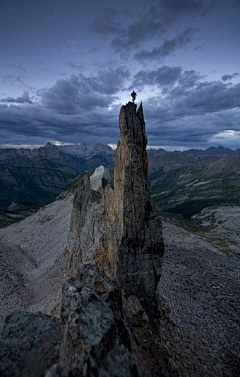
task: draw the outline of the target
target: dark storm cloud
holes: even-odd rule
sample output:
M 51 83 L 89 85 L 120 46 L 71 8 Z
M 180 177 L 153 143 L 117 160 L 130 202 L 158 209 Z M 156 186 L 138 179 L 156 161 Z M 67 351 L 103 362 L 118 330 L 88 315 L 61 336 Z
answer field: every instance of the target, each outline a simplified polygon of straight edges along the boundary
M 202 115 L 209 113 L 240 107 L 240 99 L 239 95 L 240 89 L 240 84 L 233 85 L 219 81 L 206 82 L 202 81 L 202 77 L 193 70 L 184 72 L 180 66 L 175 67 L 163 66 L 155 70 L 140 70 L 134 77 L 133 86 L 143 88 L 147 85 L 153 86 L 153 88 L 157 86 L 163 96 L 158 99 L 167 109 L 170 108 L 171 112 L 170 121 L 176 117 L 195 115 Z
M 189 89 L 196 85 L 200 80 L 204 76 L 199 75 L 196 71 L 193 70 L 189 71 L 183 71 L 179 79 L 179 88 L 183 89 L 185 88 Z
M 189 41 L 190 43 L 193 32 L 192 28 L 188 28 L 183 32 L 179 34 L 174 38 L 169 40 L 166 40 L 161 46 L 153 48 L 150 52 L 145 50 L 141 50 L 132 57 L 142 63 L 146 61 L 162 60 L 162 58 L 174 53 L 176 49 L 183 48 Z
M 90 110 L 97 106 L 102 107 L 107 107 L 108 104 L 111 103 L 111 99 L 105 95 L 101 95 L 95 92 L 95 93 L 91 91 L 88 83 L 84 80 L 76 76 L 71 76 L 71 78 L 66 80 L 58 80 L 55 85 L 51 88 L 45 91 L 42 95 L 42 104 L 44 108 L 51 109 L 55 111 L 60 114 L 71 115 L 77 114 L 81 109 Z
M 31 104 L 32 102 L 29 97 L 29 93 L 24 91 L 21 97 L 19 97 L 15 99 L 11 97 L 7 97 L 1 100 L 0 101 L 0 102 L 5 103 L 3 102 L 7 103 L 11 103 L 22 104 L 27 103 Z
M 223 75 L 222 77 L 222 81 L 228 81 L 232 80 L 232 79 L 237 77 L 240 76 L 240 73 L 235 73 L 231 75 L 227 74 Z
M 143 105 L 146 119 L 148 119 L 147 126 L 148 141 L 150 145 L 184 146 L 188 148 L 191 148 L 195 146 L 198 148 L 206 148 L 213 137 L 221 132 L 228 130 L 240 131 L 239 123 L 238 120 L 240 116 L 240 111 L 238 108 L 236 111 L 230 110 L 221 111 L 213 113 L 209 113 L 202 115 L 187 115 L 177 116 L 176 114 L 172 114 L 172 110 L 170 106 L 157 106 L 153 99 Z
M 134 47 L 139 47 L 140 44 L 148 38 L 152 38 L 160 33 L 164 32 L 162 23 L 157 19 L 150 13 L 143 18 L 136 22 L 131 25 L 124 30 L 119 37 L 114 38 L 111 43 L 111 47 L 118 53 L 123 53 L 130 50 Z
M 12 142 L 19 143 L 19 140 L 24 140 L 25 143 L 31 144 L 34 137 L 35 142 L 40 139 L 48 141 L 51 140 L 56 140 L 72 142 L 77 142 L 82 134 L 82 140 L 89 141 L 93 135 L 98 135 L 101 139 L 105 137 L 109 139 L 114 135 L 116 139 L 118 134 L 117 123 L 117 114 L 113 111 L 107 111 L 107 108 L 95 108 L 90 112 L 85 109 L 81 109 L 80 113 L 68 115 L 59 113 L 57 109 L 45 107 L 39 104 L 25 104 L 22 106 L 0 104 L 0 134 L 1 144 Z
M 145 115 L 148 120 L 149 128 L 147 128 L 149 144 L 158 145 L 183 145 L 190 148 L 194 145 L 205 148 L 208 142 L 212 140 L 220 132 L 231 130 L 240 131 L 239 119 L 240 115 L 239 102 L 239 98 L 240 84 L 232 86 L 227 85 L 220 82 L 198 82 L 198 76 L 196 76 L 195 84 L 191 87 L 186 87 L 181 85 L 182 77 L 186 76 L 184 71 L 174 88 L 169 90 L 165 96 L 154 97 L 147 100 L 144 105 Z M 190 76 L 194 77 L 193 71 Z
M 180 67 L 174 67 L 162 66 L 162 67 L 156 70 L 146 71 L 142 70 L 137 73 L 134 77 L 133 86 L 136 87 L 141 87 L 145 85 L 154 85 L 156 84 L 162 86 L 170 85 L 175 83 L 180 77 L 182 72 L 182 68 Z
M 144 8 L 147 10 L 134 22 L 122 28 L 113 18 L 107 18 L 103 15 L 99 15 L 90 26 L 90 30 L 95 33 L 112 37 L 111 46 L 116 52 L 122 54 L 129 53 L 131 49 L 140 47 L 141 44 L 148 39 L 151 39 L 160 35 L 164 35 L 175 21 L 182 18 L 194 17 L 208 11 L 211 7 L 212 1 L 182 0 L 184 1 L 174 0 L 167 1 L 165 0 L 149 2 L 149 6 Z M 164 54 L 169 54 L 171 49 L 171 43 L 174 43 L 174 39 L 162 46 L 162 50 L 160 52 L 165 56 Z M 137 14 L 137 8 L 135 13 Z M 179 41 L 175 43 L 181 43 Z
M 129 76 L 129 71 L 122 67 L 113 70 L 103 71 L 99 72 L 98 76 L 86 77 L 82 74 L 74 75 L 67 79 L 58 80 L 50 89 L 43 90 L 38 92 L 38 102 L 32 102 L 29 98 L 28 93 L 24 92 L 22 96 L 16 99 L 8 97 L 3 99 L 0 104 L 0 133 L 1 143 L 4 143 L 4 136 L 7 132 L 11 138 L 19 141 L 25 135 L 26 139 L 34 139 L 36 144 L 36 139 L 53 140 L 61 140 L 71 142 L 76 142 L 76 137 L 83 137 L 83 140 L 94 142 L 93 137 L 99 136 L 101 139 L 118 138 L 118 133 L 117 120 L 118 112 L 112 104 L 116 97 L 116 93 L 120 90 Z
M 0 103 L 0 136 L 2 145 L 7 138 L 7 134 L 13 140 L 34 140 L 37 144 L 37 140 L 75 142 L 82 140 L 95 143 L 96 138 L 101 142 L 116 142 L 119 136 L 118 125 L 118 116 L 120 105 L 113 105 L 119 91 L 127 85 L 141 88 L 140 92 L 148 91 L 148 99 L 143 103 L 149 143 L 153 145 L 198 145 L 205 143 L 220 131 L 231 130 L 240 130 L 239 121 L 240 112 L 239 107 L 239 98 L 240 84 L 234 85 L 220 81 L 206 82 L 193 70 L 184 72 L 180 66 L 174 67 L 163 66 L 154 70 L 141 70 L 131 79 L 129 71 L 123 66 L 116 69 L 103 70 L 96 76 L 73 75 L 67 79 L 58 80 L 55 85 L 38 93 L 38 102 L 31 100 L 27 92 L 15 99 L 8 97 L 3 99 Z M 149 86 L 154 88 L 154 96 L 150 97 Z
M 159 96 L 157 95 L 144 101 L 144 110 L 147 126 L 148 140 L 150 145 L 171 145 L 192 147 L 194 144 L 205 148 L 208 141 L 220 132 L 231 130 L 240 131 L 239 119 L 240 115 L 240 100 L 239 96 L 240 88 L 240 84 L 233 85 L 225 84 L 220 81 L 206 82 L 201 81 L 202 77 L 198 75 L 195 71 L 182 71 L 180 67 L 167 67 L 165 66 L 160 69 L 146 72 L 142 71 L 138 72 L 135 76 L 135 84 L 148 85 L 156 86 L 160 89 Z M 164 76 L 166 78 L 167 86 L 165 86 Z
M 182 1 L 176 0 L 161 0 L 161 2 L 160 2 L 166 13 L 168 13 L 173 14 L 171 13 L 180 14 L 188 14 L 192 15 L 197 14 L 202 14 L 207 12 L 212 9 L 212 8 L 216 2 L 217 1 L 199 0 L 180 0 Z
M 77 76 L 73 75 L 68 79 L 58 80 L 54 86 L 42 94 L 42 103 L 44 107 L 53 109 L 62 114 L 68 114 L 66 115 L 77 114 L 81 109 L 90 110 L 96 107 L 107 108 L 112 102 L 114 98 L 113 96 L 122 88 L 125 81 L 130 75 L 129 71 L 121 67 L 120 67 L 106 71 L 99 71 L 98 76 L 92 77 L 86 77 L 81 74 Z
M 240 88 L 240 84 L 229 86 L 219 81 L 214 82 L 198 83 L 196 86 L 189 90 L 181 87 L 177 88 L 173 88 L 169 93 L 167 99 L 173 104 L 174 104 L 176 116 L 197 115 L 204 115 L 208 113 L 216 112 L 224 110 L 232 109 L 236 108 L 240 106 L 240 100 L 239 96 Z

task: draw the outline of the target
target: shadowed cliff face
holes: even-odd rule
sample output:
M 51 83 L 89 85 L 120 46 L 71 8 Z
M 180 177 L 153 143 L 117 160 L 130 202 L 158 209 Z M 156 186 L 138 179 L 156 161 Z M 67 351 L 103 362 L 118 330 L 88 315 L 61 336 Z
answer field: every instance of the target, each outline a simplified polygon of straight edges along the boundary
M 164 249 L 160 216 L 157 210 L 150 201 L 150 196 L 148 176 L 148 163 L 146 149 L 147 142 L 142 105 L 138 109 L 134 103 L 130 102 L 121 108 L 119 120 L 121 139 L 117 146 L 114 175 L 114 188 L 110 186 L 108 170 L 102 166 L 98 167 L 92 176 L 86 175 L 75 197 L 68 246 L 70 253 L 70 266 L 76 271 L 83 263 L 93 263 L 99 266 L 109 278 L 116 278 L 126 298 L 135 294 L 149 313 L 154 310 L 155 290 L 161 274 L 161 266 Z
M 114 175 L 114 188 L 110 183 L 109 171 L 103 166 L 99 166 L 92 175 L 90 173 L 85 175 L 74 198 L 71 223 L 66 254 L 69 253 L 69 265 L 71 273 L 77 280 L 71 280 L 64 286 L 61 319 L 64 328 L 64 332 L 59 364 L 49 371 L 48 377 L 87 375 L 96 375 L 117 376 L 161 376 L 161 358 L 156 339 L 152 333 L 153 320 L 157 312 L 155 296 L 157 285 L 161 275 L 161 268 L 164 249 L 160 216 L 158 211 L 150 201 L 148 174 L 148 164 L 146 150 L 147 141 L 142 106 L 138 110 L 135 104 L 130 102 L 121 108 L 119 122 L 121 138 L 117 148 Z
M 160 216 L 157 210 L 150 201 L 150 196 L 148 176 L 148 162 L 146 150 L 147 140 L 142 105 L 142 103 L 137 111 L 137 107 L 134 103 L 130 102 L 121 108 L 119 119 L 119 124 L 121 136 L 121 140 L 118 144 L 115 161 L 114 180 L 114 185 L 115 205 L 117 217 L 118 258 L 117 269 L 117 278 L 126 296 L 133 294 L 137 296 L 148 311 L 151 307 L 154 299 L 156 285 L 160 278 L 162 259 L 164 249 Z

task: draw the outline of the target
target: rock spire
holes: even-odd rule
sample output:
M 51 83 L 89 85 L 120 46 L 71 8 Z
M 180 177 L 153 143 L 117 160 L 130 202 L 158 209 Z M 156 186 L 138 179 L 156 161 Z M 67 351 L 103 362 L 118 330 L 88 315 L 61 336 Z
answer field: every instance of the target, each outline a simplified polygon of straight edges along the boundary
M 155 289 L 160 277 L 162 260 L 164 249 L 160 216 L 157 210 L 150 200 L 150 185 L 148 179 L 148 161 L 146 149 L 147 141 L 142 102 L 137 111 L 137 105 L 131 102 L 121 108 L 119 119 L 119 123 L 121 139 L 118 143 L 115 160 L 114 181 L 115 209 L 116 207 L 117 221 L 118 257 L 116 276 L 126 295 L 136 295 L 145 306 L 151 306 L 154 298 Z
M 154 302 L 155 290 L 161 274 L 161 267 L 164 248 L 160 216 L 158 211 L 150 200 L 150 187 L 148 179 L 148 162 L 146 149 L 147 141 L 142 104 L 137 108 L 136 104 L 130 102 L 121 108 L 119 120 L 121 139 L 118 143 L 115 159 L 114 182 L 114 188 L 110 183 L 110 176 L 106 168 L 102 166 L 98 167 L 92 175 L 86 173 L 75 197 L 68 246 L 70 253 L 70 266 L 76 271 L 85 263 L 93 263 L 100 267 L 109 278 L 116 279 L 126 298 L 135 294 L 147 311 L 152 311 Z

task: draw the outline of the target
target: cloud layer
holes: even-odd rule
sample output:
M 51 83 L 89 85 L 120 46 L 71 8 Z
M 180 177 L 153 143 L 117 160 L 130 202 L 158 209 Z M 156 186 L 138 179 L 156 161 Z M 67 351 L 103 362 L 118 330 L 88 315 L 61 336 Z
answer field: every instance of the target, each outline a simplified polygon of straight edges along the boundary
M 121 95 L 119 88 L 124 88 L 127 84 L 131 88 L 139 88 L 138 98 L 148 92 L 148 98 L 143 102 L 149 140 L 149 144 L 156 145 L 174 145 L 191 146 L 207 143 L 220 133 L 227 130 L 240 131 L 239 118 L 239 100 L 240 84 L 233 85 L 223 81 L 203 81 L 202 77 L 194 71 L 185 71 L 179 66 L 162 66 L 154 70 L 140 70 L 132 77 L 128 69 L 122 66 L 115 69 L 108 69 L 99 72 L 97 76 L 87 77 L 82 74 L 73 75 L 69 78 L 59 80 L 50 88 L 38 92 L 38 100 L 33 101 L 27 92 L 23 92 L 22 96 L 15 99 L 8 97 L 2 99 L 0 105 L 0 127 L 2 144 L 21 143 L 26 138 L 35 143 L 49 141 L 75 142 L 84 140 L 91 142 L 97 140 L 104 143 L 116 143 L 118 138 L 118 115 L 121 104 L 117 97 Z
M 18 0 L 3 3 L 4 12 L 0 13 L 1 27 L 3 31 L 0 36 L 0 48 L 4 53 L 0 62 L 1 77 L 0 112 L 0 146 L 25 144 L 36 145 L 52 142 L 99 142 L 116 144 L 119 137 L 118 116 L 121 105 L 131 99 L 130 93 L 134 89 L 137 93 L 137 102 L 143 101 L 149 144 L 175 148 L 198 147 L 205 148 L 210 144 L 225 140 L 225 145 L 238 146 L 240 128 L 239 121 L 239 94 L 240 90 L 239 51 L 239 0 L 231 0 L 228 4 L 223 0 L 138 0 L 115 2 L 107 0 L 103 4 L 95 0 L 86 2 L 70 1 L 67 5 L 65 0 L 53 1 L 42 0 L 36 7 L 31 0 L 25 0 L 21 6 Z

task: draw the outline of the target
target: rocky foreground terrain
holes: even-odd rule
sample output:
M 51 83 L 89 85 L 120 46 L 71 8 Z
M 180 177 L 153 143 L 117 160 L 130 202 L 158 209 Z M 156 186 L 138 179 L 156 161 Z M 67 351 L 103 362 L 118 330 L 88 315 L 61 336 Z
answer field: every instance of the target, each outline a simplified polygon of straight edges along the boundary
M 59 302 L 59 298 L 62 284 L 65 279 L 60 256 L 66 244 L 69 230 L 73 196 L 71 194 L 65 198 L 58 200 L 49 205 L 42 208 L 36 213 L 22 221 L 0 230 L 0 284 L 0 301 L 1 299 L 0 313 L 1 317 L 0 324 L 2 330 L 3 320 L 6 315 L 16 310 L 27 310 L 33 312 L 42 311 L 50 314 L 51 312 L 56 310 L 59 315 L 59 309 L 55 308 L 55 302 Z
M 214 244 L 225 253 L 233 255 L 239 258 L 240 254 L 240 229 L 239 225 L 240 217 L 240 207 L 238 206 L 226 207 L 228 206 L 221 206 L 213 208 L 206 208 L 202 210 L 200 214 L 194 216 L 193 219 L 198 221 L 200 225 L 198 229 L 205 239 Z
M 177 375 L 180 369 L 186 371 L 179 375 L 192 376 L 238 376 L 240 369 L 240 290 L 240 262 L 239 258 L 227 255 L 219 249 L 201 238 L 170 223 L 166 222 L 163 226 L 163 231 L 165 243 L 165 256 L 161 281 L 158 287 L 161 312 L 161 326 L 160 331 L 163 344 L 170 358 L 168 359 Z
M 163 234 L 165 242 L 165 254 L 161 278 L 158 288 L 160 305 L 162 312 L 160 332 L 162 339 L 163 349 L 176 375 L 182 367 L 187 376 L 237 376 L 240 366 L 239 350 L 240 340 L 240 334 L 239 330 L 240 318 L 239 304 L 240 300 L 240 259 L 226 255 L 211 244 L 206 242 L 201 238 L 168 222 L 163 222 Z M 72 195 L 45 207 L 30 217 L 17 224 L 12 225 L 0 231 L 1 263 L 1 304 L 0 312 L 2 330 L 5 317 L 15 310 L 23 310 L 35 313 L 39 311 L 59 316 L 60 310 L 59 305 L 55 306 L 54 302 L 59 302 L 62 284 L 66 278 L 61 261 L 61 251 L 66 244 L 72 208 Z
M 78 179 L 77 193 L 66 192 L 55 201 L 31 216 L 0 231 L 1 303 L 0 313 L 3 330 L 0 346 L 0 376 L 44 376 L 48 377 L 83 376 L 170 376 L 192 377 L 239 376 L 240 364 L 240 292 L 240 259 L 203 239 L 166 221 L 161 224 L 159 213 L 150 201 L 145 154 L 146 143 L 142 107 L 137 113 L 134 103 L 121 109 L 120 122 L 122 141 L 119 147 L 113 188 L 109 181 L 109 172 L 102 166 Z M 162 234 L 165 245 L 163 249 Z

